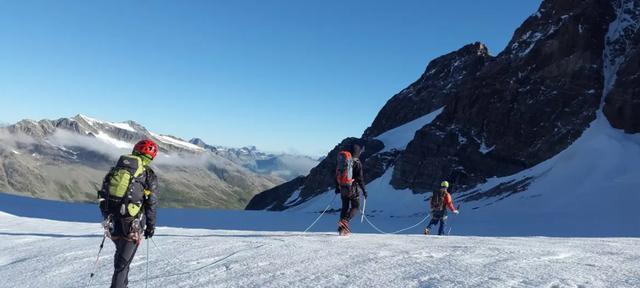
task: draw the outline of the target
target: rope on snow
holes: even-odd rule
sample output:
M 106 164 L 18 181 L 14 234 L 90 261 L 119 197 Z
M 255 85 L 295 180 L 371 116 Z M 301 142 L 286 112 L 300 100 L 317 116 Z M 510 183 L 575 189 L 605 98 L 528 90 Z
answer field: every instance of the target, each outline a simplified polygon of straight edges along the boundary
M 304 230 L 303 233 L 307 233 L 320 219 L 332 205 L 336 198 L 338 194 L 335 194 L 331 201 L 326 207 L 322 213 L 315 219 L 316 220 Z
M 414 228 L 425 222 L 426 220 L 430 218 L 430 215 L 428 215 L 422 219 L 422 220 L 415 224 L 409 227 L 404 228 L 393 232 L 386 232 L 380 229 L 374 224 L 371 222 L 367 216 L 363 214 L 364 216 L 365 221 L 374 229 L 378 232 L 382 234 L 398 234 L 400 233 Z

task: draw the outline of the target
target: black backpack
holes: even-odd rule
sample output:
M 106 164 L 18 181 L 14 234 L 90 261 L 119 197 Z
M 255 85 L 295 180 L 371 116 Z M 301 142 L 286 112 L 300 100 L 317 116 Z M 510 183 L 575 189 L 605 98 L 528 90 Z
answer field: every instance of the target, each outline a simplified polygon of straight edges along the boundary
M 446 192 L 440 189 L 439 189 L 435 191 L 434 191 L 430 202 L 431 210 L 435 211 L 439 211 L 444 209 L 444 201 L 446 193 Z

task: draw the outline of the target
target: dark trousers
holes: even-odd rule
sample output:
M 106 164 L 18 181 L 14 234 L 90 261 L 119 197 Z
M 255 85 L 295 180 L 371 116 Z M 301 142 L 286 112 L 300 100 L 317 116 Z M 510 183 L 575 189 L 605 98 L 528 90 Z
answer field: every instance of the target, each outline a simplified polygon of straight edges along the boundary
M 360 201 L 359 196 L 358 189 L 354 187 L 341 187 L 341 194 L 342 206 L 340 218 L 349 221 L 358 213 L 360 205 Z
M 124 288 L 128 287 L 128 279 L 129 267 L 135 255 L 138 245 L 134 242 L 121 238 L 113 241 L 116 246 L 116 251 L 114 257 L 114 273 L 112 279 L 111 288 Z
M 430 228 L 434 225 L 440 224 L 438 231 L 438 235 L 443 235 L 444 231 L 445 223 L 445 217 L 440 217 L 442 218 L 432 218 L 427 227 L 427 229 L 432 229 Z

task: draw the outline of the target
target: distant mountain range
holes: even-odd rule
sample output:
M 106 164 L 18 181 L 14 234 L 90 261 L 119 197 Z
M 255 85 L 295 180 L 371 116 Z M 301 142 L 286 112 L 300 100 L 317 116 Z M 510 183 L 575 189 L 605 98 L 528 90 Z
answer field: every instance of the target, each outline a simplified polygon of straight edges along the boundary
M 254 194 L 306 173 L 318 163 L 317 159 L 300 155 L 276 154 L 261 152 L 255 147 L 232 148 L 210 145 L 197 138 L 188 141 L 169 135 L 163 135 L 149 131 L 143 126 L 133 121 L 111 122 L 95 119 L 81 114 L 74 117 L 54 120 L 23 120 L 17 123 L 0 126 L 0 191 L 48 199 L 56 199 L 68 201 L 90 201 L 95 199 L 95 191 L 105 174 L 119 155 L 130 152 L 135 142 L 147 138 L 155 140 L 158 144 L 161 152 L 152 165 L 158 173 L 161 181 L 160 190 L 161 205 L 172 207 L 242 208 Z

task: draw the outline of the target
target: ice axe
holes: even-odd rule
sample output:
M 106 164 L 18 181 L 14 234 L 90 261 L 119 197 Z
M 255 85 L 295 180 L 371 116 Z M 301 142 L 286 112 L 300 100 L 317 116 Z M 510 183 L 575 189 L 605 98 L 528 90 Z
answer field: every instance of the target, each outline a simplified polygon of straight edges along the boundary
M 367 200 L 366 197 L 364 200 L 362 212 L 361 219 L 361 223 L 363 223 L 365 215 L 365 212 Z

